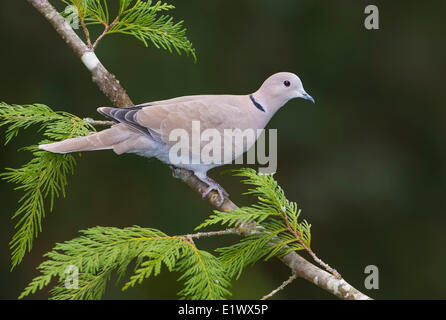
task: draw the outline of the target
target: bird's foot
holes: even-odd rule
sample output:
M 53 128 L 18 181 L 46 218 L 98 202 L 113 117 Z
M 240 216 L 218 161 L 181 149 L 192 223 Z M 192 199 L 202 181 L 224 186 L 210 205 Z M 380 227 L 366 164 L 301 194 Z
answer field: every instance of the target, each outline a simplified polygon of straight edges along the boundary
M 225 197 L 229 197 L 229 195 L 225 190 L 224 188 L 220 186 L 217 182 L 212 179 L 208 177 L 200 178 L 202 181 L 209 185 L 209 186 L 205 191 L 202 196 L 203 199 L 213 190 L 217 191 L 219 195 L 220 199 L 220 200 L 217 205 L 220 206 L 223 204 Z

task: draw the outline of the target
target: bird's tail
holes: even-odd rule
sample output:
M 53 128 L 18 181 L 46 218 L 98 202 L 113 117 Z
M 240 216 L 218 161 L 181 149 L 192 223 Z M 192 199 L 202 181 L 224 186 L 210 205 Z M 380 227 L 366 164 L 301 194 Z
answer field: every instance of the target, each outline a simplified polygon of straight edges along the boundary
M 61 153 L 61 154 L 74 152 L 98 150 L 113 149 L 113 146 L 129 138 L 132 132 L 123 126 L 121 125 L 116 125 L 108 129 L 82 137 L 73 138 L 58 142 L 39 145 L 39 148 L 54 153 Z

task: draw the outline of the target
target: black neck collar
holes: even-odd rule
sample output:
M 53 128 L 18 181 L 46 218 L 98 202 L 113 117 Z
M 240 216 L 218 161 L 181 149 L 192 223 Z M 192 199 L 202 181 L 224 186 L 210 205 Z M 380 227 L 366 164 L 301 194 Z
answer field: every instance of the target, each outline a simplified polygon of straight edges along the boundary
M 265 112 L 265 110 L 261 104 L 256 101 L 252 94 L 250 94 L 249 97 L 253 103 L 256 108 L 263 112 Z

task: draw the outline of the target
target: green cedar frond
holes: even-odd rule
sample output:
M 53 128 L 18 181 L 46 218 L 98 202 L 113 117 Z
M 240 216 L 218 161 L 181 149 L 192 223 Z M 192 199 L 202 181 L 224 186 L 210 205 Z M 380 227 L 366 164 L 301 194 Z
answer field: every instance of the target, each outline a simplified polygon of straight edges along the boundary
M 107 271 L 94 274 L 86 273 L 79 277 L 78 284 L 78 289 L 67 289 L 63 283 L 56 286 L 49 291 L 52 296 L 51 300 L 98 300 L 105 294 L 106 288 L 107 283 L 111 275 L 111 271 Z
M 221 212 L 214 209 L 214 214 L 209 216 L 204 222 L 194 229 L 197 230 L 213 225 L 218 224 L 225 225 L 229 227 L 239 224 L 243 223 L 247 223 L 253 221 L 260 223 L 272 215 L 278 215 L 278 213 L 265 210 L 267 208 L 262 208 L 262 206 L 257 206 L 255 205 L 251 207 L 245 207 L 238 209 L 232 210 L 228 212 Z
M 160 14 L 175 8 L 174 6 L 160 1 L 156 2 L 139 0 L 119 0 L 119 8 L 116 17 L 111 21 L 107 0 L 61 0 L 66 4 L 73 5 L 76 9 L 80 20 L 86 23 L 86 25 L 101 24 L 105 26 L 104 35 L 119 33 L 133 36 L 142 42 L 147 48 L 150 41 L 157 48 L 161 48 L 170 52 L 176 51 L 180 56 L 182 51 L 193 56 L 196 61 L 195 50 L 191 42 L 187 39 L 186 30 L 183 26 L 183 21 L 173 22 L 173 18 L 167 15 Z
M 85 10 L 85 19 L 87 24 L 102 24 L 107 25 L 110 23 L 109 14 L 107 3 L 105 0 L 87 0 L 84 6 Z
M 275 238 L 279 231 L 269 233 L 268 232 L 254 233 L 244 238 L 239 242 L 231 246 L 217 249 L 215 250 L 221 254 L 220 259 L 227 271 L 230 278 L 234 277 L 239 278 L 242 272 L 245 267 L 256 262 L 270 252 L 271 248 L 266 245 Z
M 245 178 L 242 182 L 254 186 L 246 193 L 258 197 L 259 203 L 227 212 L 216 212 L 195 229 L 199 229 L 217 224 L 229 226 L 227 227 L 255 222 L 257 226 L 257 230 L 237 243 L 227 247 L 216 249 L 220 254 L 220 259 L 227 270 L 229 276 L 238 278 L 245 267 L 258 261 L 263 258 L 267 260 L 275 256 L 282 256 L 291 251 L 306 250 L 310 248 L 311 236 L 310 230 L 311 226 L 306 220 L 299 222 L 300 211 L 296 203 L 291 202 L 287 199 L 283 190 L 274 179 L 273 174 L 259 174 L 252 169 L 235 170 L 235 176 L 241 176 Z
M 225 269 L 217 258 L 211 254 L 203 250 L 199 250 L 191 243 L 189 243 L 189 247 L 184 258 L 179 261 L 176 270 L 183 273 L 179 280 L 185 280 L 185 288 L 178 293 L 183 299 L 206 300 L 220 300 L 231 294 L 227 289 L 230 285 L 229 279 Z
M 159 275 L 163 262 L 170 273 L 173 270 L 178 259 L 182 256 L 185 246 L 183 239 L 179 238 L 165 238 L 159 240 L 157 245 L 152 245 L 152 250 L 142 253 L 139 257 L 144 260 L 135 271 L 135 273 L 125 285 L 124 284 L 123 290 L 127 290 L 129 287 L 133 287 L 136 283 L 141 284 L 144 279 L 149 278 L 153 273 L 153 277 Z
M 65 197 L 65 189 L 67 185 L 67 175 L 73 172 L 76 162 L 72 155 L 53 154 L 39 149 L 36 144 L 22 149 L 33 153 L 33 159 L 19 169 L 5 168 L 6 172 L 0 174 L 3 180 L 17 184 L 16 190 L 21 190 L 25 193 L 19 201 L 20 206 L 12 217 L 19 220 L 15 226 L 17 230 L 10 243 L 11 252 L 12 268 L 19 264 L 27 251 L 31 251 L 33 239 L 42 231 L 42 220 L 45 216 L 45 209 L 44 202 L 46 198 L 50 198 L 50 211 L 52 211 L 55 198 L 62 196 Z M 46 143 L 78 136 L 82 136 L 91 132 L 94 128 L 76 116 L 63 112 L 55 112 L 43 104 L 27 105 L 9 105 L 5 103 L 0 103 L 0 126 L 7 126 L 5 144 L 18 134 L 20 129 L 25 129 L 33 125 L 39 125 L 39 131 L 47 138 L 40 143 Z
M 258 197 L 261 202 L 270 206 L 274 208 L 280 212 L 284 212 L 289 206 L 291 210 L 292 205 L 290 203 L 286 198 L 283 190 L 274 179 L 274 174 L 261 174 L 250 168 L 246 168 L 238 170 L 234 170 L 234 176 L 241 176 L 247 178 L 241 181 L 245 184 L 253 185 L 255 188 L 250 189 L 244 194 L 251 194 Z
M 100 299 L 105 291 L 106 284 L 113 271 L 124 272 L 130 262 L 136 259 L 140 261 L 137 265 L 135 273 L 124 286 L 123 290 L 135 285 L 151 275 L 159 275 L 163 264 L 171 271 L 182 272 L 180 279 L 185 281 L 185 287 L 179 294 L 185 299 L 221 299 L 230 294 L 227 289 L 230 285 L 227 275 L 219 260 L 209 253 L 196 248 L 193 242 L 182 236 L 169 236 L 158 230 L 135 226 L 121 229 L 112 227 L 97 227 L 82 231 L 82 236 L 63 243 L 56 244 L 53 250 L 44 255 L 48 258 L 38 268 L 42 274 L 34 278 L 21 294 L 20 299 L 41 289 L 48 285 L 53 278 L 58 278 L 58 285 L 51 292 L 54 299 Z M 64 285 L 68 275 L 64 271 L 73 266 L 78 269 L 78 288 L 68 288 Z
M 160 1 L 154 4 L 150 1 L 145 2 L 137 0 L 135 5 L 128 10 L 126 6 L 122 10 L 116 24 L 106 34 L 119 33 L 131 35 L 143 42 L 147 48 L 149 40 L 157 48 L 162 48 L 171 52 L 174 50 L 181 55 L 181 49 L 187 54 L 191 54 L 196 60 L 195 52 L 190 41 L 186 38 L 186 30 L 183 26 L 183 21 L 173 23 L 173 18 L 166 15 L 157 16 L 158 12 L 162 11 L 166 11 L 174 8 L 174 6 L 161 3 Z M 121 3 L 129 3 L 133 1 L 121 1 Z

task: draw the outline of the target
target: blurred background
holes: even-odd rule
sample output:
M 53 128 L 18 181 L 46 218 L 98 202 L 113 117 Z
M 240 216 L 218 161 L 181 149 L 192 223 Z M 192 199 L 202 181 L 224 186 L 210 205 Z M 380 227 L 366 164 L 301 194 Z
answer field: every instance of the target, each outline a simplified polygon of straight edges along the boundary
M 372 297 L 380 299 L 446 299 L 446 281 L 442 273 L 446 262 L 446 127 L 446 89 L 445 84 L 446 58 L 446 1 L 318 1 L 310 0 L 180 1 L 168 0 L 178 8 L 171 12 L 176 21 L 183 20 L 197 52 L 198 61 L 143 45 L 134 38 L 118 35 L 107 36 L 100 44 L 96 53 L 105 66 L 116 75 L 135 103 L 192 94 L 223 93 L 243 94 L 255 91 L 268 75 L 280 71 L 291 71 L 300 76 L 308 93 L 316 99 L 315 105 L 300 99 L 291 101 L 275 115 L 267 128 L 278 128 L 278 171 L 276 177 L 289 199 L 298 202 L 302 209 L 302 216 L 312 224 L 312 248 L 321 258 L 339 271 L 348 282 Z M 67 198 L 57 200 L 54 211 L 46 216 L 43 231 L 35 241 L 33 251 L 10 273 L 8 244 L 14 229 L 11 219 L 22 193 L 13 190 L 13 185 L 0 181 L 1 208 L 0 223 L 0 298 L 15 299 L 30 280 L 38 274 L 35 269 L 43 260 L 42 255 L 57 243 L 77 237 L 79 230 L 95 226 L 122 227 L 136 225 L 157 228 L 169 234 L 188 234 L 214 209 L 184 184 L 172 178 L 168 167 L 159 162 L 132 155 L 117 156 L 111 151 L 83 153 L 69 182 Z M 0 8 L 0 100 L 12 104 L 40 103 L 84 117 L 100 118 L 95 108 L 111 104 L 90 79 L 90 74 L 43 17 L 25 1 L 1 1 Z M 289 276 L 289 269 L 279 261 L 269 261 L 248 268 L 231 289 L 234 299 L 258 299 L 278 286 Z M 120 286 L 111 281 L 105 299 L 175 299 L 182 285 L 176 281 L 179 274 L 163 274 L 123 293 Z M 9 145 L 1 148 L 0 168 L 19 167 L 30 159 L 30 153 L 15 150 L 41 140 L 32 127 L 25 131 Z M 300 279 L 276 295 L 278 299 L 335 299 L 331 295 Z M 250 205 L 255 199 L 240 194 L 246 190 L 237 177 L 219 174 L 224 168 L 209 171 L 231 195 L 232 200 L 239 205 Z M 380 9 L 380 30 L 364 29 L 364 7 L 372 2 Z M 364 289 L 364 269 L 368 264 L 379 267 L 379 290 Z M 238 238 L 217 238 L 197 241 L 199 248 L 210 249 L 230 243 Z M 49 295 L 45 289 L 30 298 L 46 299 Z

